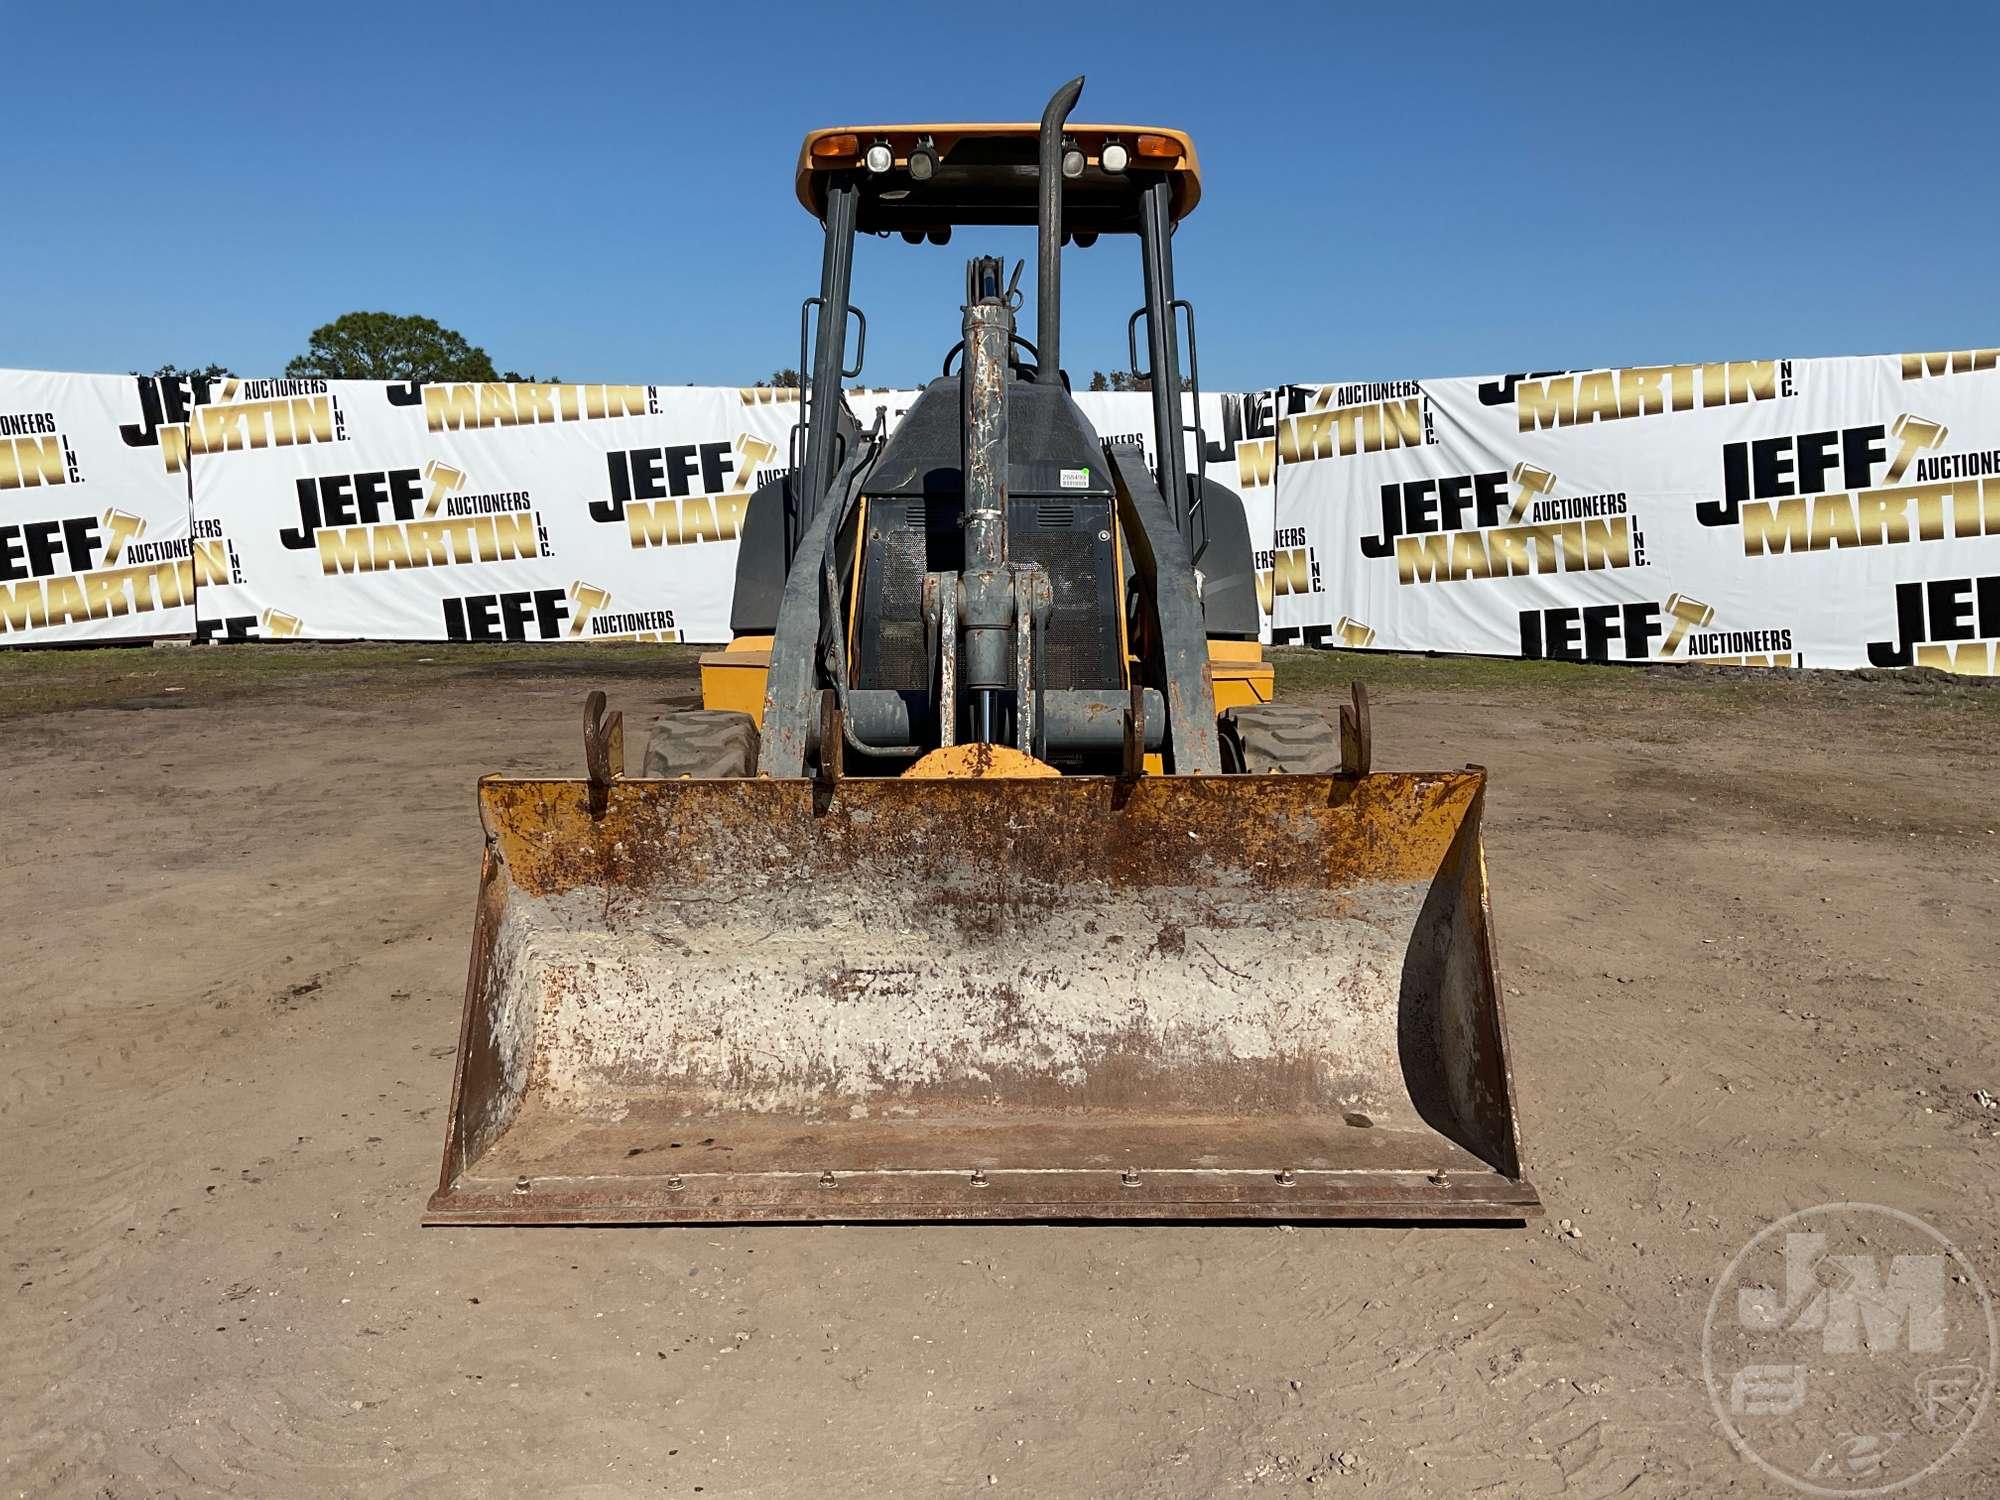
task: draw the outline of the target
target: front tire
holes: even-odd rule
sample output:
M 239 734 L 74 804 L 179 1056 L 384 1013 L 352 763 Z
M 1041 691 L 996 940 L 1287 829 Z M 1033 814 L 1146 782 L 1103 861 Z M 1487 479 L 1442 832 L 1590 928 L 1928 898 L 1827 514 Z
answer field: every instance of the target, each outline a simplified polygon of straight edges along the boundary
M 680 779 L 748 778 L 755 775 L 760 745 L 759 729 L 750 715 L 732 711 L 690 709 L 671 712 L 658 719 L 647 743 L 640 775 L 649 778 Z
M 1336 774 L 1342 770 L 1339 735 L 1322 715 L 1297 705 L 1270 703 L 1228 710 L 1221 715 L 1225 765 L 1240 774 Z

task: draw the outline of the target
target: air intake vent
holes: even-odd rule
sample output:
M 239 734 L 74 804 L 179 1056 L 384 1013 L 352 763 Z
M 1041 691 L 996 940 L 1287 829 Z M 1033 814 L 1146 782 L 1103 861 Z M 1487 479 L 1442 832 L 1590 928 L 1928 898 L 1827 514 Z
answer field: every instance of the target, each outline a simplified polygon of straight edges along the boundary
M 907 502 L 904 513 L 905 525 L 910 529 L 920 531 L 957 531 L 961 523 L 961 508 L 957 498 L 947 496 Z
M 1040 530 L 1067 530 L 1073 528 L 1076 514 L 1074 506 L 1066 503 L 1040 503 L 1037 508 L 1037 523 Z

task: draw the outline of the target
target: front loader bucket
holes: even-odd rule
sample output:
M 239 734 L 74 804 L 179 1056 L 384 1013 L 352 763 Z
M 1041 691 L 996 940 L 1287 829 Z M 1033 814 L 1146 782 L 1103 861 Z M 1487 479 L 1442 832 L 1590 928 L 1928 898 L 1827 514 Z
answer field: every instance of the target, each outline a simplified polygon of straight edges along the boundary
M 927 780 L 618 780 L 593 818 L 587 782 L 486 778 L 479 796 L 488 838 L 443 1169 L 426 1221 L 439 1224 L 892 1219 L 1523 1219 L 1541 1206 L 1522 1175 L 1479 832 L 1483 773 Z

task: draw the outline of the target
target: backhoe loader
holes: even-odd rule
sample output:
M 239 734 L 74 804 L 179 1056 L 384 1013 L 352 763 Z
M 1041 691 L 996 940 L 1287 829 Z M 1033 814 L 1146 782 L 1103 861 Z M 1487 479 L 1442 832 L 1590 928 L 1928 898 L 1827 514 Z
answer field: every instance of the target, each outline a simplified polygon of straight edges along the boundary
M 1170 241 L 1201 194 L 1194 144 L 1171 128 L 1070 124 L 1082 78 L 1057 90 L 1038 123 L 833 127 L 805 137 L 796 195 L 825 230 L 820 288 L 802 309 L 804 400 L 792 467 L 752 497 L 741 534 L 729 648 L 702 658 L 703 706 L 662 718 L 628 775 L 622 717 L 589 695 L 582 779 L 483 778 L 478 801 L 487 839 L 442 1175 L 426 1221 L 443 1224 L 985 1219 L 1518 1220 L 1541 1210 L 1522 1174 L 1480 835 L 1483 772 L 1376 773 L 1360 690 L 1332 723 L 1275 702 L 1261 649 L 1252 544 L 1238 498 L 1189 467 L 1185 410 L 1200 411 L 1192 306 L 1176 294 Z M 892 435 L 854 420 L 841 387 L 860 370 L 867 325 L 849 297 L 858 234 L 943 244 L 957 228 L 1036 226 L 1035 340 L 1019 328 L 1021 267 L 971 258 L 955 343 Z M 1102 443 L 1072 398 L 1061 364 L 1061 255 L 1108 235 L 1137 237 L 1144 295 L 1127 333 L 1151 386 L 1152 447 Z

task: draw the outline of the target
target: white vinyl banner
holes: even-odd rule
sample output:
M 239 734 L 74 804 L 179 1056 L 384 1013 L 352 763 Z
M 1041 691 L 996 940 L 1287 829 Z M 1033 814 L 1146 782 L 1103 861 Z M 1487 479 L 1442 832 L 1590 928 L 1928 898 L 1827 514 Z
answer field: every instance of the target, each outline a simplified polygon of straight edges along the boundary
M 1275 422 L 1278 639 L 1351 646 L 1611 661 L 1660 660 L 1843 668 L 1918 664 L 1983 675 L 2000 673 L 2000 350 L 1644 367 L 1391 384 L 1282 387 Z
M 286 637 L 479 641 L 583 640 L 726 641 L 737 537 L 749 496 L 763 479 L 785 466 L 797 408 L 792 392 L 638 385 L 410 384 L 276 380 L 235 382 L 189 413 L 196 525 L 212 522 L 233 541 L 229 579 L 200 593 L 200 635 L 230 639 Z
M 1274 495 L 1269 464 L 1259 464 L 1254 434 L 1259 397 L 1227 393 L 1202 393 L 1199 429 L 1184 432 L 1185 466 L 1190 474 L 1203 474 L 1241 498 L 1260 581 L 1263 637 L 1269 639 L 1271 606 L 1270 579 Z M 1106 441 L 1139 441 L 1150 465 L 1158 465 L 1150 392 L 1078 392 L 1074 398 L 1096 432 Z M 1194 429 L 1194 397 L 1183 395 L 1183 421 Z M 1243 445 L 1247 411 L 1254 441 Z
M 1927 665 L 2000 676 L 2000 350 L 1661 366 L 1415 382 L 1310 384 L 1205 396 L 1187 459 L 1243 499 L 1271 638 L 1360 647 L 1620 661 L 1656 660 L 1828 667 Z M 463 640 L 727 640 L 737 538 L 750 493 L 792 461 L 796 392 L 631 385 L 473 385 L 89 376 L 0 371 L 0 644 L 157 637 Z M 1077 395 L 1099 434 L 1151 443 L 1151 396 L 1141 392 Z M 915 392 L 854 389 L 845 398 L 864 427 L 897 424 Z
M 185 466 L 164 462 L 152 437 L 156 429 L 146 397 L 155 391 L 154 383 L 129 377 L 0 371 L 0 644 L 38 644 L 186 636 L 194 629 L 196 582 L 222 573 L 224 549 L 218 538 L 191 538 Z

